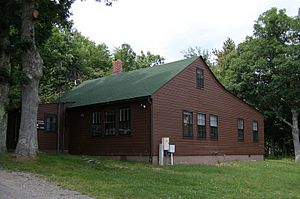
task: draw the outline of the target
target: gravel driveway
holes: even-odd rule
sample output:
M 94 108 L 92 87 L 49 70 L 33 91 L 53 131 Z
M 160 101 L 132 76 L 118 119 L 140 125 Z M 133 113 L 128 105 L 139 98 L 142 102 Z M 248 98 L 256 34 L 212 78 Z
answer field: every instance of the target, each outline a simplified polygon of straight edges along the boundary
M 34 198 L 45 199 L 93 199 L 89 197 L 82 195 L 77 192 L 64 189 L 42 178 L 38 177 L 33 174 L 20 172 L 11 172 L 3 170 L 0 170 L 0 199 L 30 199 Z

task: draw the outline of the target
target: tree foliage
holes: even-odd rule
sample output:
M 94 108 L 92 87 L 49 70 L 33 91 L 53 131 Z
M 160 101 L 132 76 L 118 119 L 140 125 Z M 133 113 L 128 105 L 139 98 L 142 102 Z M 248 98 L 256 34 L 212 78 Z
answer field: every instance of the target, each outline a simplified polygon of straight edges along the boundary
M 25 0 L 21 1 L 15 0 L 10 1 L 0 1 L 0 10 L 2 15 L 0 21 L 0 62 L 1 98 L 3 93 L 2 90 L 6 93 L 10 92 L 10 107 L 20 104 L 20 90 L 22 90 L 22 110 L 20 136 L 16 152 L 17 155 L 31 156 L 35 156 L 37 149 L 36 120 L 38 101 L 38 88 L 43 69 L 43 61 L 38 50 L 43 47 L 52 33 L 52 27 L 71 27 L 68 21 L 70 7 L 74 0 L 45 1 L 43 0 Z M 7 94 L 4 94 L 4 100 L 0 99 L 0 111 L 5 117 L 1 117 L 0 124 L 1 128 L 0 137 L 2 142 L 0 144 L 1 152 L 6 140 L 6 128 L 2 125 L 7 122 L 5 105 L 7 102 Z M 107 6 L 111 6 L 114 0 L 103 0 Z M 76 74 L 77 67 L 75 63 L 72 67 L 74 73 Z M 100 71 L 96 70 L 95 74 Z
M 164 63 L 164 59 L 165 60 L 162 56 L 153 54 L 151 52 L 147 51 L 146 55 L 142 50 L 140 55 L 137 55 L 129 44 L 123 44 L 119 47 L 114 49 L 113 56 L 116 59 L 120 59 L 123 63 L 123 69 L 126 71 L 134 70 L 147 67 L 152 67 L 152 66 Z
M 247 37 L 245 41 L 225 56 L 218 60 L 217 75 L 223 84 L 237 95 L 264 111 L 266 118 L 268 124 L 273 124 L 271 119 L 277 118 L 288 126 L 292 128 L 296 161 L 300 161 L 299 134 L 299 127 L 294 122 L 296 116 L 300 109 L 300 105 L 299 101 L 300 97 L 300 69 L 299 60 L 300 54 L 299 43 L 300 38 L 299 17 L 290 17 L 285 14 L 285 10 L 279 10 L 273 8 L 260 15 L 254 26 L 254 32 L 253 36 Z M 267 132 L 267 135 L 272 134 L 272 132 Z
M 216 63 L 214 68 L 213 69 L 214 74 L 220 79 L 223 84 L 225 80 L 226 81 L 231 80 L 229 79 L 226 78 L 231 76 L 226 74 L 227 70 L 228 72 L 228 67 L 230 67 L 230 61 L 227 60 L 231 60 L 231 56 L 230 54 L 234 52 L 236 50 L 236 46 L 234 42 L 231 38 L 227 38 L 225 42 L 223 42 L 223 45 L 221 50 L 216 50 L 218 49 L 213 50 L 213 53 L 215 56 Z
M 157 65 L 163 64 L 165 59 L 162 56 L 153 54 L 147 50 L 146 55 L 142 50 L 140 55 L 137 55 L 136 60 L 137 69 L 143 68 L 150 67 Z
M 208 66 L 212 68 L 214 65 L 212 61 L 210 60 L 212 59 L 211 55 L 212 55 L 210 51 L 206 49 L 202 49 L 201 47 L 197 46 L 193 47 L 189 47 L 188 49 L 181 52 L 182 53 L 184 58 L 189 58 L 197 56 L 201 56 L 204 60 Z
M 68 90 L 82 81 L 95 78 L 101 77 L 107 74 L 110 70 L 112 61 L 108 47 L 104 44 L 97 45 L 83 36 L 77 30 L 59 29 L 58 27 L 54 27 L 52 31 L 52 35 L 41 49 L 41 53 L 44 60 L 44 69 L 45 73 L 41 81 L 40 90 L 41 98 L 42 102 L 50 102 L 55 100 L 59 95 Z

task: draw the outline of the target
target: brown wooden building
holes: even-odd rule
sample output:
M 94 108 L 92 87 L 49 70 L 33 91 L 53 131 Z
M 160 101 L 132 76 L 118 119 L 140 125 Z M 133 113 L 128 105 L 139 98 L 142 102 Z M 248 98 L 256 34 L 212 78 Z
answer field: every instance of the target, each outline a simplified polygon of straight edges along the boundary
M 68 129 L 65 124 L 65 111 L 68 104 L 60 103 L 50 103 L 48 104 L 39 104 L 38 110 L 37 121 L 37 129 L 38 137 L 39 151 L 48 152 L 61 152 L 68 149 Z M 9 151 L 15 151 L 18 140 L 18 137 L 20 125 L 21 114 L 21 110 L 17 109 L 18 110 L 13 110 L 9 112 L 8 116 L 7 143 L 7 147 Z
M 263 114 L 226 90 L 215 77 L 201 57 L 196 57 L 162 65 L 128 72 L 122 72 L 122 66 L 119 60 L 115 62 L 113 68 L 114 73 L 110 76 L 87 81 L 84 82 L 60 98 L 61 104 L 41 105 L 39 111 L 40 124 L 43 129 L 39 129 L 39 146 L 41 150 L 67 150 L 72 154 L 87 154 L 112 157 L 118 159 L 129 159 L 147 161 L 154 163 L 158 163 L 158 150 L 162 137 L 169 137 L 171 143 L 176 146 L 175 163 L 214 163 L 219 161 L 239 159 L 246 160 L 262 160 L 264 155 L 264 121 Z M 51 128 L 57 132 L 51 133 Z

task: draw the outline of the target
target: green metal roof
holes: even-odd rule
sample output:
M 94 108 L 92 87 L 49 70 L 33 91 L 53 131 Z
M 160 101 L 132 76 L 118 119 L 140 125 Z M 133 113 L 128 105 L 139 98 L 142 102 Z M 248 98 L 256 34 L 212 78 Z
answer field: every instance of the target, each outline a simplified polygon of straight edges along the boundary
M 161 87 L 185 68 L 199 57 L 194 57 L 192 58 L 186 59 L 170 63 L 137 70 L 115 74 L 108 76 L 91 80 L 85 81 L 78 86 L 66 93 L 57 100 L 60 102 L 74 102 L 70 107 L 76 107 L 94 104 L 111 102 L 116 101 L 129 99 L 150 96 Z

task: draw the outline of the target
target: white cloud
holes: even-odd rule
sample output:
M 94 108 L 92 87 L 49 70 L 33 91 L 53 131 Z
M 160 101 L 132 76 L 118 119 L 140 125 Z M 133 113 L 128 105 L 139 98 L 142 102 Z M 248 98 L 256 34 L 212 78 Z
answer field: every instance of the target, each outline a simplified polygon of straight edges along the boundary
M 114 3 L 112 7 L 108 7 L 101 3 L 96 2 L 92 0 L 82 2 L 78 0 L 74 4 L 72 8 L 74 24 L 75 28 L 97 43 L 105 43 L 112 49 L 124 43 L 130 44 L 136 52 L 143 50 L 162 55 L 169 61 L 177 60 L 183 58 L 181 51 L 186 49 L 191 46 L 200 46 L 205 49 L 220 48 L 227 37 L 231 38 L 237 43 L 242 42 L 247 35 L 251 35 L 254 22 L 261 13 L 272 7 L 286 8 L 289 15 L 296 15 L 298 10 L 296 0 L 287 0 L 226 0 L 228 1 L 216 0 L 205 1 L 203 0 L 119 0 Z

